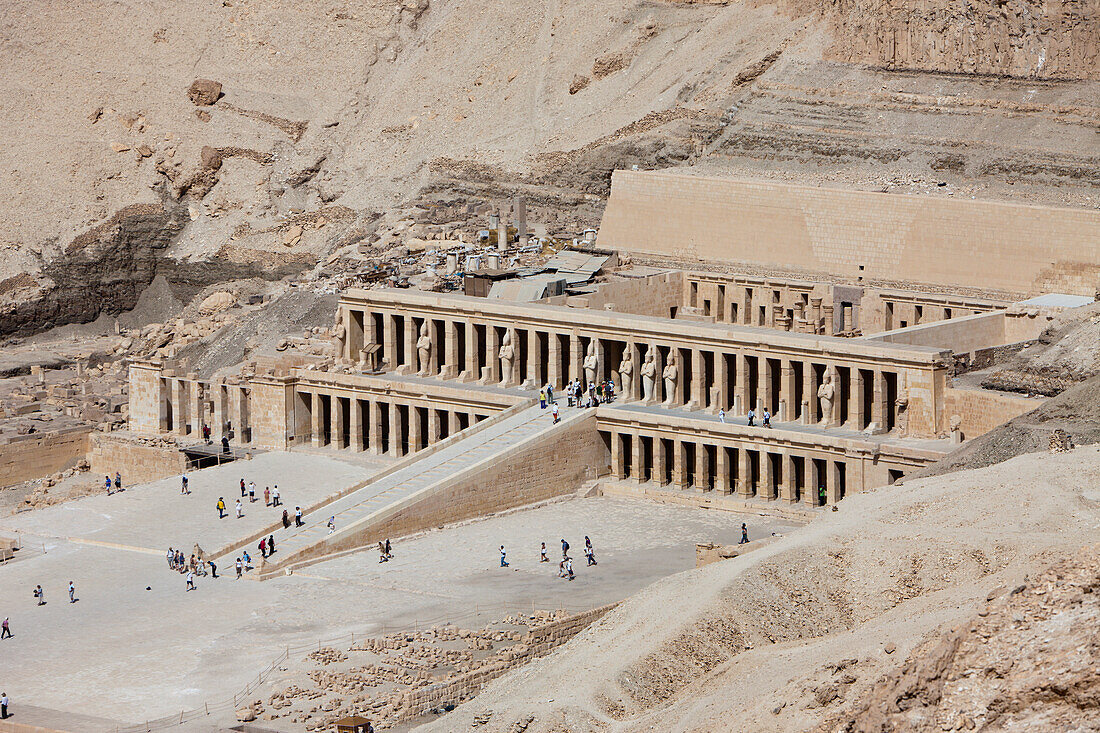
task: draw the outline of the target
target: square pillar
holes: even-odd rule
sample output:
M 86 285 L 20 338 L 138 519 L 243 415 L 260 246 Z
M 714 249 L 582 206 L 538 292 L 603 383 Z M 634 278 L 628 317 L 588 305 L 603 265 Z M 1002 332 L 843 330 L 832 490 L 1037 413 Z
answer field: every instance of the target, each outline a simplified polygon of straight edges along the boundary
M 753 489 L 751 481 L 750 466 L 750 462 L 747 448 L 742 447 L 737 447 L 737 477 L 736 479 L 738 495 L 743 498 L 750 498 L 753 494 Z
M 248 420 L 248 408 L 249 404 L 247 395 L 244 387 L 238 386 L 234 386 L 233 391 L 235 398 L 234 404 L 235 408 L 234 417 L 235 433 L 237 437 L 237 441 L 241 443 L 245 443 L 245 437 L 244 433 Z
M 663 371 L 665 366 L 664 355 L 659 346 L 653 345 L 655 373 L 652 400 L 652 404 L 659 404 L 663 403 L 665 398 L 664 389 Z
M 194 378 L 192 378 L 191 385 L 191 407 L 190 411 L 191 431 L 191 435 L 196 438 L 201 439 L 202 435 L 202 426 L 205 424 L 204 393 L 203 385 Z
M 381 367 L 384 371 L 394 372 L 398 367 L 397 358 L 398 336 L 394 314 L 386 313 L 383 317 L 383 350 L 381 358 L 382 362 Z
M 769 452 L 761 450 L 759 454 L 760 476 L 760 483 L 757 494 L 758 498 L 770 500 L 774 500 L 776 496 L 771 456 Z
M 653 448 L 653 480 L 659 486 L 664 485 L 666 469 L 667 469 L 667 458 L 664 441 L 658 437 L 654 437 Z
M 701 491 L 707 491 L 711 489 L 709 474 L 709 455 L 707 450 L 707 446 L 701 443 L 697 443 L 695 453 L 695 466 L 693 487 Z
M 539 347 L 539 332 L 533 327 L 527 329 L 527 377 L 523 385 L 524 388 L 538 390 L 542 386 L 540 378 L 541 366 L 541 350 Z
M 454 435 L 461 431 L 461 425 L 459 419 L 459 412 L 451 410 L 447 412 L 448 428 L 448 435 L 449 437 Z
M 486 329 L 485 358 L 486 367 L 483 372 L 478 378 L 481 384 L 497 384 L 502 380 L 499 354 L 501 343 L 501 337 L 494 326 L 488 325 Z
M 332 445 L 337 448 L 342 448 L 344 444 L 343 419 L 345 410 L 343 398 L 333 395 L 330 398 L 330 429 Z
M 311 415 L 311 434 L 312 438 L 311 442 L 314 447 L 321 447 L 323 444 L 323 433 L 321 396 L 317 393 L 311 393 L 311 402 L 312 406 Z
M 779 418 L 785 421 L 796 421 L 802 405 L 795 403 L 796 388 L 793 367 L 790 359 L 783 359 L 781 368 L 780 389 L 781 389 L 780 400 L 784 408 L 783 415 Z
M 700 410 L 706 407 L 706 385 L 704 363 L 702 351 L 694 347 L 691 351 L 691 380 L 688 403 L 685 409 L 692 410 Z
M 888 408 L 886 403 L 887 391 L 885 375 L 881 370 L 876 370 L 873 374 L 873 394 L 870 420 L 875 434 L 886 432 Z
M 721 352 L 714 352 L 713 356 L 715 385 L 711 386 L 709 412 L 716 414 L 720 410 L 730 411 L 730 405 L 728 391 L 728 368 L 726 355 Z
M 445 341 L 443 352 L 443 363 L 439 372 L 440 379 L 454 379 L 458 376 L 461 365 L 459 365 L 458 331 L 457 323 L 452 320 L 447 320 L 444 327 Z
M 729 450 L 723 445 L 718 445 L 716 451 L 715 482 L 714 488 L 716 492 L 725 495 L 731 494 Z
M 795 464 L 793 456 L 786 454 L 781 454 L 780 460 L 782 461 L 782 471 L 780 491 L 780 499 L 787 503 L 795 503 L 795 475 L 794 468 Z
M 849 418 L 849 428 L 858 431 L 864 428 L 865 421 L 863 395 L 864 382 L 862 372 L 859 368 L 854 366 L 849 369 L 849 404 L 848 408 Z
M 389 407 L 389 454 L 394 457 L 399 457 L 404 455 L 404 448 L 402 442 L 402 426 L 401 415 L 399 407 L 396 403 L 391 403 Z
M 220 440 L 225 431 L 225 426 L 228 414 L 228 401 L 224 381 L 220 380 L 212 383 L 213 411 L 211 436 L 215 440 Z
M 423 442 L 423 437 L 421 428 L 420 411 L 422 408 L 410 404 L 408 410 L 408 416 L 409 424 L 408 428 L 409 444 L 409 453 L 415 453 L 421 449 Z
M 641 483 L 644 479 L 644 453 L 642 441 L 642 436 L 635 432 L 632 436 L 631 477 L 635 483 Z
M 583 357 L 583 347 L 580 336 L 576 334 L 570 335 L 569 355 L 570 373 L 573 379 L 579 379 L 584 387 Z
M 801 501 L 808 506 L 817 506 L 818 489 L 822 484 L 823 477 L 820 474 L 817 461 L 811 456 L 807 456 L 804 461 L 806 473 L 806 487 Z
M 441 421 L 439 415 L 439 411 L 433 408 L 424 408 L 428 410 L 428 432 L 427 441 L 429 446 L 439 442 L 441 433 Z
M 800 419 L 803 424 L 813 424 L 817 422 L 817 410 L 818 406 L 816 377 L 815 373 L 814 366 L 811 362 L 803 362 L 803 404 Z
M 478 372 L 479 370 L 479 359 L 480 353 L 477 341 L 477 328 L 474 323 L 467 321 L 464 335 L 465 345 L 465 360 L 466 362 L 460 375 L 461 382 L 473 382 L 479 380 L 481 376 Z
M 377 455 L 382 454 L 382 435 L 383 429 L 381 411 L 379 403 L 373 400 L 367 403 L 367 419 L 369 424 L 368 435 L 368 446 L 371 453 Z
M 675 488 L 682 490 L 687 488 L 687 468 L 685 460 L 685 453 L 683 441 L 678 440 L 673 441 L 673 462 L 672 483 Z
M 173 404 L 174 432 L 179 435 L 186 435 L 188 426 L 187 414 L 188 394 L 188 383 L 181 379 L 174 379 L 172 397 Z
M 840 420 L 842 412 L 841 397 L 842 392 L 839 382 L 839 374 L 834 365 L 830 365 L 827 369 L 827 374 L 831 375 L 834 393 L 831 410 L 832 414 L 828 418 L 827 427 L 840 427 Z
M 414 374 L 419 370 L 418 359 L 418 352 L 416 347 L 416 343 L 418 339 L 417 327 L 415 322 L 411 315 L 404 316 L 404 363 L 396 371 L 401 374 Z
M 621 480 L 625 478 L 625 471 L 623 458 L 622 437 L 618 432 L 611 432 L 611 472 L 613 477 L 617 480 Z
M 747 357 L 743 352 L 739 352 L 734 355 L 735 375 L 735 383 L 734 408 L 733 412 L 739 416 L 747 414 L 747 412 L 752 406 L 750 402 L 748 373 L 749 373 Z
M 360 452 L 364 451 L 363 418 L 363 412 L 360 400 L 353 396 L 350 399 L 349 404 L 350 414 L 349 418 L 350 440 L 350 445 L 353 451 Z
M 837 503 L 840 499 L 839 470 L 839 464 L 843 462 L 829 459 L 826 462 L 826 495 L 828 503 L 833 504 Z
M 563 389 L 562 368 L 562 364 L 563 352 L 558 334 L 551 332 L 547 334 L 548 342 L 548 380 L 556 392 Z
M 760 356 L 758 359 L 758 380 L 757 409 L 758 421 L 762 422 L 762 407 L 771 412 L 772 396 L 772 373 L 771 360 L 765 356 Z M 773 413 L 773 418 L 777 417 Z

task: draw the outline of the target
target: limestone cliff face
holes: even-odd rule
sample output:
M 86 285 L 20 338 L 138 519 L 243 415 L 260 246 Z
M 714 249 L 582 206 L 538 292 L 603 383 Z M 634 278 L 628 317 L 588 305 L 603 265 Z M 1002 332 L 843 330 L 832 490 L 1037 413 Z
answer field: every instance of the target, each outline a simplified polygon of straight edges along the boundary
M 837 60 L 897 69 L 1049 79 L 1100 79 L 1100 0 L 978 0 L 964 3 L 953 0 L 833 0 L 822 8 L 822 13 L 833 20 L 836 41 L 829 54 Z M 803 0 L 794 0 L 794 5 L 804 5 Z

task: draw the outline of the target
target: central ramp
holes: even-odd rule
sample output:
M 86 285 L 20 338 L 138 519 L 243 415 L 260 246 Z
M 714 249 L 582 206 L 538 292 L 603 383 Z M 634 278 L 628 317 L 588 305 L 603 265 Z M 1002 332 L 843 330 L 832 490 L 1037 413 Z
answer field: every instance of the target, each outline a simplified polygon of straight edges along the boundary
M 603 448 L 595 429 L 595 411 L 559 406 L 561 420 L 554 425 L 550 410 L 532 406 L 510 415 L 506 413 L 488 419 L 469 435 L 458 434 L 455 441 L 425 455 L 418 454 L 406 465 L 356 490 L 310 515 L 302 528 L 287 530 L 285 537 L 276 537 L 277 554 L 261 564 L 252 576 L 266 579 L 330 554 L 375 545 L 380 541 L 569 493 L 588 478 L 593 478 Z M 328 528 L 329 517 L 334 518 L 335 532 Z

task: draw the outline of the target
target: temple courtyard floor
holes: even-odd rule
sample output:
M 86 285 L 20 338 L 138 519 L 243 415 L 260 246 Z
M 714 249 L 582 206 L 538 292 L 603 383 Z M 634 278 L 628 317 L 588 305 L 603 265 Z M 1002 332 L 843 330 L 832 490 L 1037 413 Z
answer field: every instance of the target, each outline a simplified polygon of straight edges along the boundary
M 799 524 L 766 516 L 667 505 L 626 498 L 571 498 L 432 531 L 393 543 L 394 560 L 380 565 L 375 549 L 335 557 L 265 582 L 237 581 L 229 557 L 219 562 L 219 578 L 198 577 L 196 591 L 186 592 L 184 576 L 168 568 L 164 554 L 170 545 L 189 553 L 196 542 L 208 550 L 230 546 L 277 519 L 282 510 L 263 507 L 262 487 L 278 483 L 286 507 L 307 506 L 363 480 L 383 465 L 320 454 L 266 453 L 250 460 L 189 473 L 191 495 L 181 495 L 179 476 L 135 487 L 114 496 L 99 495 L 0 519 L 0 536 L 18 535 L 24 544 L 15 559 L 0 567 L 0 617 L 9 616 L 13 637 L 0 642 L 0 689 L 12 697 L 13 722 L 47 725 L 65 720 L 60 710 L 89 716 L 82 727 L 92 733 L 229 700 L 286 649 L 353 634 L 371 635 L 430 623 L 499 617 L 522 608 L 584 610 L 622 599 L 659 578 L 695 567 L 695 542 L 736 543 L 744 521 L 753 539 L 790 531 Z M 242 520 L 231 515 L 241 477 L 257 484 L 258 502 L 245 504 Z M 572 583 L 557 578 L 561 538 L 569 541 L 577 578 Z M 599 565 L 585 568 L 584 535 L 592 538 Z M 224 496 L 231 516 L 219 521 L 214 504 Z M 48 604 L 39 607 L 31 593 L 41 583 Z M 499 546 L 506 546 L 510 567 L 499 567 Z M 545 542 L 551 562 L 539 563 L 539 543 Z M 74 582 L 76 603 L 68 601 L 68 582 Z

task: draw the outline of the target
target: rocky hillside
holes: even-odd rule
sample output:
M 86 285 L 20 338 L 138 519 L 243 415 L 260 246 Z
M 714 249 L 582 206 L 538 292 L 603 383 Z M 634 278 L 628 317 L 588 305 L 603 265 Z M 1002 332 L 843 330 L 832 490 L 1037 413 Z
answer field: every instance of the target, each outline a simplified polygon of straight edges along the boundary
M 487 212 L 517 193 L 527 194 L 534 230 L 567 235 L 598 222 L 614 167 L 696 166 L 712 172 L 938 195 L 975 195 L 1097 206 L 1099 87 L 1095 80 L 1095 2 L 1019 2 L 942 13 L 933 3 L 820 5 L 783 0 L 779 5 L 627 1 L 613 7 L 570 0 L 425 0 L 301 3 L 284 0 L 183 0 L 176 3 L 91 1 L 77 5 L 6 3 L 0 25 L 0 122 L 18 143 L 0 148 L 0 335 L 25 333 L 129 309 L 158 274 L 182 303 L 213 282 L 254 277 L 276 279 L 324 267 L 362 268 L 403 237 L 469 236 L 484 225 Z M 913 30 L 882 60 L 882 40 L 903 25 Z

